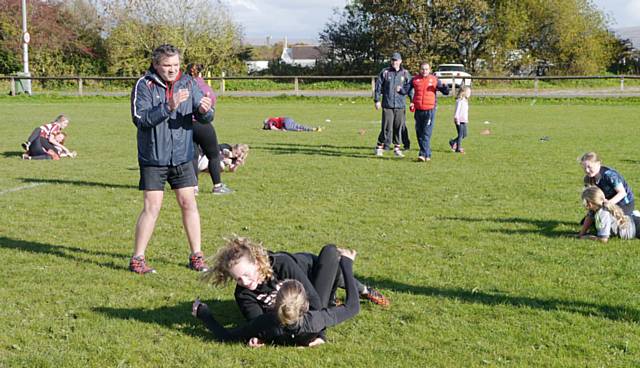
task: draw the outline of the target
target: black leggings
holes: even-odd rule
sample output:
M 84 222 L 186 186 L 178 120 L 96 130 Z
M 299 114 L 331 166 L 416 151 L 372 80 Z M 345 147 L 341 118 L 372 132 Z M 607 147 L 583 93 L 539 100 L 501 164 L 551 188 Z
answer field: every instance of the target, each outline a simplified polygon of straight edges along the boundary
M 47 152 L 49 150 L 55 150 L 55 146 L 49 142 L 49 141 L 42 137 L 39 136 L 31 142 L 28 152 L 29 156 L 34 160 L 51 159 Z
M 340 256 L 335 245 L 330 244 L 323 247 L 315 263 L 314 264 L 311 281 L 320 299 L 322 307 L 328 307 L 331 301 L 332 303 L 339 280 L 338 275 L 341 275 L 341 271 L 339 266 L 340 260 Z
M 221 183 L 220 164 L 220 156 L 217 136 L 214 127 L 212 123 L 203 124 L 197 121 L 193 121 L 193 135 L 194 141 L 200 148 L 208 159 L 209 160 L 208 167 L 214 186 Z M 197 156 L 194 160 L 194 167 L 198 174 L 198 159 Z

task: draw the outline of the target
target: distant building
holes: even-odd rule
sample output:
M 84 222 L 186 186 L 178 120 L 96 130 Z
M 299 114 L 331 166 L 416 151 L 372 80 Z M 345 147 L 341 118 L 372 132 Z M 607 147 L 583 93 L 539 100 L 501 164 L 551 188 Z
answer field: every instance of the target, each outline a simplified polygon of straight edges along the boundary
M 288 42 L 285 36 L 283 51 L 281 55 L 281 61 L 287 64 L 305 67 L 314 67 L 323 54 L 320 47 L 312 45 L 294 45 L 288 48 Z
M 283 63 L 294 66 L 309 67 L 314 67 L 319 59 L 323 56 L 323 52 L 319 46 L 310 44 L 296 44 L 289 47 L 287 36 L 284 40 L 283 50 L 280 56 L 280 61 Z M 269 67 L 269 60 L 254 60 L 245 62 L 249 73 L 253 73 L 268 69 Z M 253 40 L 253 45 L 259 45 L 258 40 Z M 271 40 L 267 39 L 267 43 Z

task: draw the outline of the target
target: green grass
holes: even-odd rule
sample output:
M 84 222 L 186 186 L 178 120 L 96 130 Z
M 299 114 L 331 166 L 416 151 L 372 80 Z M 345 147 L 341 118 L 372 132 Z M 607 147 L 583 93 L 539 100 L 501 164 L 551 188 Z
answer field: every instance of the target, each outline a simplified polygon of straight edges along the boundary
M 204 251 L 212 255 L 225 237 L 235 233 L 262 241 L 272 250 L 317 252 L 327 242 L 357 249 L 356 276 L 380 288 L 393 302 L 386 311 L 364 302 L 359 316 L 327 331 L 329 343 L 317 349 L 275 347 L 253 350 L 243 346 L 213 342 L 204 327 L 190 316 L 191 301 L 199 295 L 225 324 L 243 323 L 229 287 L 215 288 L 204 285 L 185 267 L 188 251 L 177 205 L 169 189 L 146 257 L 160 273 L 144 278 L 126 271 L 133 244 L 134 223 L 142 206 L 142 194 L 136 189 L 138 178 L 135 135 L 126 99 L 88 98 L 0 98 L 3 114 L 0 165 L 0 256 L 4 262 L 0 270 L 0 367 L 28 367 L 287 366 L 499 367 L 504 366 L 603 367 L 640 366 L 639 242 L 614 240 L 603 244 L 572 239 L 582 212 L 579 199 L 582 173 L 575 159 L 585 151 L 596 150 L 636 188 L 640 188 L 636 117 L 640 112 L 638 103 L 590 104 L 580 100 L 548 103 L 519 100 L 472 100 L 467 155 L 449 153 L 446 141 L 454 135 L 451 104 L 440 105 L 434 132 L 433 159 L 429 164 L 415 163 L 417 143 L 412 131 L 413 148 L 404 159 L 372 157 L 380 119 L 369 99 L 220 99 L 215 124 L 221 142 L 251 144 L 248 163 L 236 173 L 222 175 L 235 194 L 214 198 L 208 176 L 202 176 L 199 201 Z M 35 126 L 63 112 L 71 118 L 68 145 L 79 152 L 78 158 L 51 162 L 19 161 L 19 145 Z M 323 133 L 287 133 L 262 131 L 259 124 L 266 115 L 288 115 L 306 124 L 327 126 Z M 478 134 L 488 127 L 490 135 Z

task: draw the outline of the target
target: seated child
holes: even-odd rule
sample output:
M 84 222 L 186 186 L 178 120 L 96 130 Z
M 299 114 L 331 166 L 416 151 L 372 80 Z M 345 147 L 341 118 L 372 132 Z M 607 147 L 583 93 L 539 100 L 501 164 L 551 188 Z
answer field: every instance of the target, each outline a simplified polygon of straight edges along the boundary
M 583 239 L 598 240 L 606 243 L 611 236 L 616 235 L 625 240 L 636 238 L 637 232 L 637 227 L 640 221 L 640 217 L 625 215 L 619 206 L 608 201 L 605 198 L 604 192 L 596 186 L 588 186 L 583 190 L 582 195 L 583 204 L 589 212 L 588 217 L 589 215 L 595 224 L 596 236 L 586 234 L 582 232 L 578 235 Z
M 65 132 L 59 132 L 52 135 L 52 139 L 57 145 L 52 144 L 46 137 L 40 136 L 36 137 L 28 146 L 28 150 L 22 154 L 22 158 L 26 160 L 59 160 L 60 158 L 67 157 L 75 158 L 78 154 L 74 151 L 69 151 L 64 145 L 67 135 Z
M 221 171 L 226 171 L 235 172 L 239 166 L 244 165 L 245 162 L 248 155 L 249 146 L 245 144 L 236 144 L 232 145 L 226 144 L 220 144 L 219 147 L 221 160 L 220 161 L 220 167 Z M 200 153 L 198 160 L 198 171 L 203 172 L 208 171 L 209 160 L 204 154 Z
M 310 127 L 299 124 L 295 122 L 292 118 L 286 117 L 268 117 L 263 122 L 263 129 L 266 130 L 296 131 L 315 131 L 319 132 L 322 131 L 322 127 Z

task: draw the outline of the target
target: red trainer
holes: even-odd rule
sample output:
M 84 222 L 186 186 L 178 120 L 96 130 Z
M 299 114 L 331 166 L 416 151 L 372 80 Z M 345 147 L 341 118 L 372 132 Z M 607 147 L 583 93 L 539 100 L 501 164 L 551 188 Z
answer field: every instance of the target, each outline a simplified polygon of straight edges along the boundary
M 380 292 L 373 288 L 369 287 L 367 287 L 368 294 L 363 294 L 362 297 L 367 299 L 375 304 L 382 306 L 380 307 L 385 307 L 385 308 L 390 306 L 390 301 L 383 295 Z
M 204 272 L 208 271 L 208 267 L 204 259 L 204 256 L 202 252 L 196 252 L 190 256 L 188 267 L 193 270 L 200 272 Z
M 140 274 L 155 273 L 156 273 L 155 269 L 152 268 L 146 265 L 146 262 L 144 256 L 138 256 L 136 257 L 132 257 L 130 261 L 129 268 L 130 271 Z

